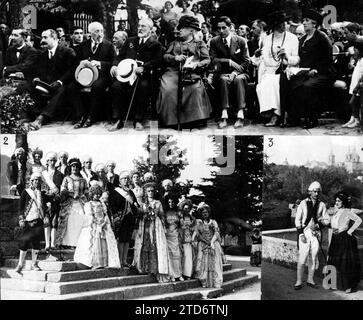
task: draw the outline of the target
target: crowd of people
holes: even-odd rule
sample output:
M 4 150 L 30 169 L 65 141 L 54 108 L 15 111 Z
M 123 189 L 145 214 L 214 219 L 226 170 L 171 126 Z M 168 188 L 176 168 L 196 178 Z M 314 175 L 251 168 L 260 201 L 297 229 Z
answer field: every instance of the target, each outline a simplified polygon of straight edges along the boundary
M 314 275 L 319 266 L 318 254 L 321 249 L 322 235 L 321 231 L 325 228 L 329 228 L 329 245 L 327 257 L 324 254 L 325 265 L 334 267 L 335 274 L 331 274 L 331 279 L 336 279 L 330 282 L 330 289 L 335 290 L 339 289 L 349 293 L 354 292 L 359 284 L 360 280 L 360 263 L 357 239 L 354 233 L 357 228 L 361 225 L 362 220 L 359 216 L 363 211 L 351 208 L 351 197 L 345 192 L 341 191 L 334 196 L 335 204 L 334 210 L 329 214 L 327 208 L 324 202 L 320 200 L 320 196 L 322 188 L 319 182 L 315 181 L 308 188 L 308 197 L 300 202 L 297 208 L 295 220 L 295 225 L 298 232 L 298 249 L 299 253 L 297 261 L 297 280 L 294 286 L 295 290 L 299 290 L 303 288 L 303 282 L 304 266 L 308 265 L 308 271 L 307 286 L 314 288 L 319 288 L 314 280 Z
M 119 175 L 115 173 L 115 161 L 108 161 L 106 165 L 100 164 L 93 169 L 91 156 L 84 156 L 81 163 L 79 158 L 69 158 L 67 152 L 49 152 L 45 157 L 45 164 L 43 164 L 43 152 L 39 149 L 32 150 L 33 163 L 28 164 L 24 148 L 17 148 L 8 166 L 7 175 L 11 192 L 20 194 L 19 224 L 21 231 L 18 236 L 20 255 L 16 271 L 21 274 L 27 252 L 30 248 L 32 252 L 32 270 L 39 271 L 37 259 L 43 237 L 45 238 L 45 249 L 51 261 L 55 259 L 54 253 L 65 248 L 75 248 L 73 260 L 90 268 L 135 268 L 140 273 L 152 274 L 158 282 L 182 281 L 194 278 L 199 279 L 203 287 L 221 287 L 223 280 L 223 255 L 218 223 L 211 216 L 211 207 L 203 201 L 196 206 L 183 192 L 176 192 L 177 188 L 171 180 L 157 181 L 153 173 L 148 172 L 143 175 L 136 171 L 121 171 Z M 133 244 L 133 258 L 128 260 L 130 243 Z
M 87 36 L 82 28 L 75 26 L 68 39 L 63 28 L 44 30 L 41 35 L 40 48 L 35 48 L 27 32 L 21 28 L 14 28 L 9 39 L 10 45 L 6 51 L 3 73 L 5 78 L 25 78 L 17 87 L 18 92 L 30 92 L 37 105 L 21 117 L 27 130 L 38 130 L 43 124 L 59 119 L 71 119 L 76 129 L 90 126 L 101 119 L 108 120 L 110 132 L 123 128 L 126 120 L 133 120 L 135 129 L 142 130 L 147 115 L 156 120 L 164 127 L 197 127 L 206 125 L 207 120 L 214 116 L 220 129 L 226 128 L 232 118 L 235 129 L 246 125 L 245 119 L 257 112 L 268 126 L 302 126 L 307 129 L 317 126 L 323 95 L 334 87 L 346 90 L 349 86 L 351 117 L 344 127 L 355 128 L 360 124 L 360 91 L 362 74 L 361 59 L 363 48 L 362 27 L 356 23 L 336 23 L 327 29 L 323 26 L 324 13 L 311 9 L 303 9 L 301 23 L 295 23 L 282 11 L 273 12 L 266 18 L 267 23 L 260 19 L 253 21 L 251 28 L 244 24 L 237 26 L 226 16 L 217 17 L 211 26 L 209 18 L 199 13 L 198 5 L 190 6 L 189 0 L 176 1 L 182 9 L 181 13 L 174 12 L 172 2 L 167 1 L 162 11 L 149 8 L 146 12 L 147 16 L 139 19 L 137 36 L 132 36 L 124 23 L 115 33 L 111 42 L 105 38 L 103 25 L 93 21 L 88 27 Z M 255 85 L 256 96 L 248 92 L 251 85 Z

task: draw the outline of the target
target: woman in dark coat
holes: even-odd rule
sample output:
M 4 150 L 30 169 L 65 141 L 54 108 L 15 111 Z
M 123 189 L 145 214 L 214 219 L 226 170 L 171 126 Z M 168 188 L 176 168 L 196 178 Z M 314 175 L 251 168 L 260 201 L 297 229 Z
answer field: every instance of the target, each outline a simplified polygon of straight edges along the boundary
M 157 103 L 157 110 L 163 126 L 174 126 L 178 124 L 177 106 L 178 98 L 178 72 L 181 63 L 183 66 L 183 78 L 182 101 L 179 112 L 180 124 L 189 124 L 209 119 L 211 111 L 211 105 L 205 88 L 202 79 L 201 74 L 204 68 L 210 64 L 210 59 L 208 49 L 205 43 L 202 41 L 194 39 L 194 34 L 196 30 L 200 30 L 198 20 L 190 16 L 183 16 L 179 22 L 178 28 L 180 31 L 180 36 L 182 40 L 178 40 L 171 43 L 164 57 L 164 60 L 167 66 L 167 70 L 162 77 L 160 91 Z
M 310 70 L 302 71 L 291 78 L 290 91 L 289 125 L 298 125 L 300 118 L 304 117 L 303 129 L 315 128 L 318 124 L 317 116 L 319 110 L 320 98 L 323 91 L 333 85 L 335 74 L 333 66 L 333 56 L 332 47 L 327 36 L 317 28 L 322 24 L 323 16 L 315 10 L 308 9 L 303 12 L 303 24 L 306 35 L 301 38 L 299 44 L 300 68 L 306 68 Z

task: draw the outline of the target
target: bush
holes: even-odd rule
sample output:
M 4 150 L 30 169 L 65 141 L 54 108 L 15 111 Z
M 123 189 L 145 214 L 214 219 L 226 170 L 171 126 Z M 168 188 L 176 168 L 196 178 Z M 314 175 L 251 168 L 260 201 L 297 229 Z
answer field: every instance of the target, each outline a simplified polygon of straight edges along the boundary
M 22 128 L 22 124 L 21 120 L 22 116 L 28 113 L 30 109 L 34 107 L 35 103 L 28 93 L 22 93 L 20 94 L 16 92 L 13 86 L 6 85 L 0 88 L 0 105 L 1 133 L 13 134 L 18 133 L 26 133 L 26 129 Z

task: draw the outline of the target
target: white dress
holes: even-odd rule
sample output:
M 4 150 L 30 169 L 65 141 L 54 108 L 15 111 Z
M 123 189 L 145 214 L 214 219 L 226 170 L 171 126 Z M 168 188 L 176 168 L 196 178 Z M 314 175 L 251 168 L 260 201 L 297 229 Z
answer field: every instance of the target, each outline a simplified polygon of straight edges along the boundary
M 275 60 L 272 55 L 271 48 L 275 57 L 280 49 L 279 47 L 285 48 L 286 54 L 288 61 L 288 66 L 293 66 L 298 64 L 300 59 L 298 55 L 299 45 L 298 38 L 293 34 L 287 31 L 284 43 L 283 42 L 283 35 L 275 37 L 273 47 L 272 44 L 272 34 L 269 35 L 264 39 L 262 53 L 262 60 L 259 69 L 259 82 L 256 88 L 257 94 L 259 101 L 261 113 L 268 111 L 273 110 L 276 115 L 281 115 L 280 96 L 280 76 L 275 73 L 281 63 Z

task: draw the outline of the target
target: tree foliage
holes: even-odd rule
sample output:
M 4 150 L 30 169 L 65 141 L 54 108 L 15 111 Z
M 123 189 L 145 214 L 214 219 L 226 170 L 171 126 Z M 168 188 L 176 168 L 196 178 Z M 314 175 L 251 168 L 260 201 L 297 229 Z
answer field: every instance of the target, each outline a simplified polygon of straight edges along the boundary
M 175 185 L 182 172 L 188 164 L 186 156 L 188 150 L 179 148 L 177 140 L 173 136 L 153 135 L 149 135 L 143 147 L 147 151 L 148 155 L 147 157 L 140 157 L 134 160 L 134 169 L 143 176 L 145 173 L 150 172 L 154 175 L 159 188 L 161 183 L 165 179 L 171 179 Z M 192 185 L 192 181 L 188 181 L 184 184 L 177 184 L 174 191 L 180 194 L 181 192 L 188 193 Z
M 212 178 L 203 180 L 203 183 L 195 187 L 205 195 L 205 200 L 212 208 L 214 217 L 219 221 L 231 219 L 260 219 L 262 211 L 262 188 L 263 166 L 263 142 L 261 137 L 243 137 L 239 136 L 237 137 L 223 137 L 223 143 L 217 141 L 216 137 L 212 138 L 220 156 L 225 154 L 228 149 L 228 145 L 234 147 L 234 155 L 235 161 L 233 174 L 227 175 L 219 175 L 217 174 L 223 166 L 214 160 L 210 164 L 214 169 L 212 173 Z

